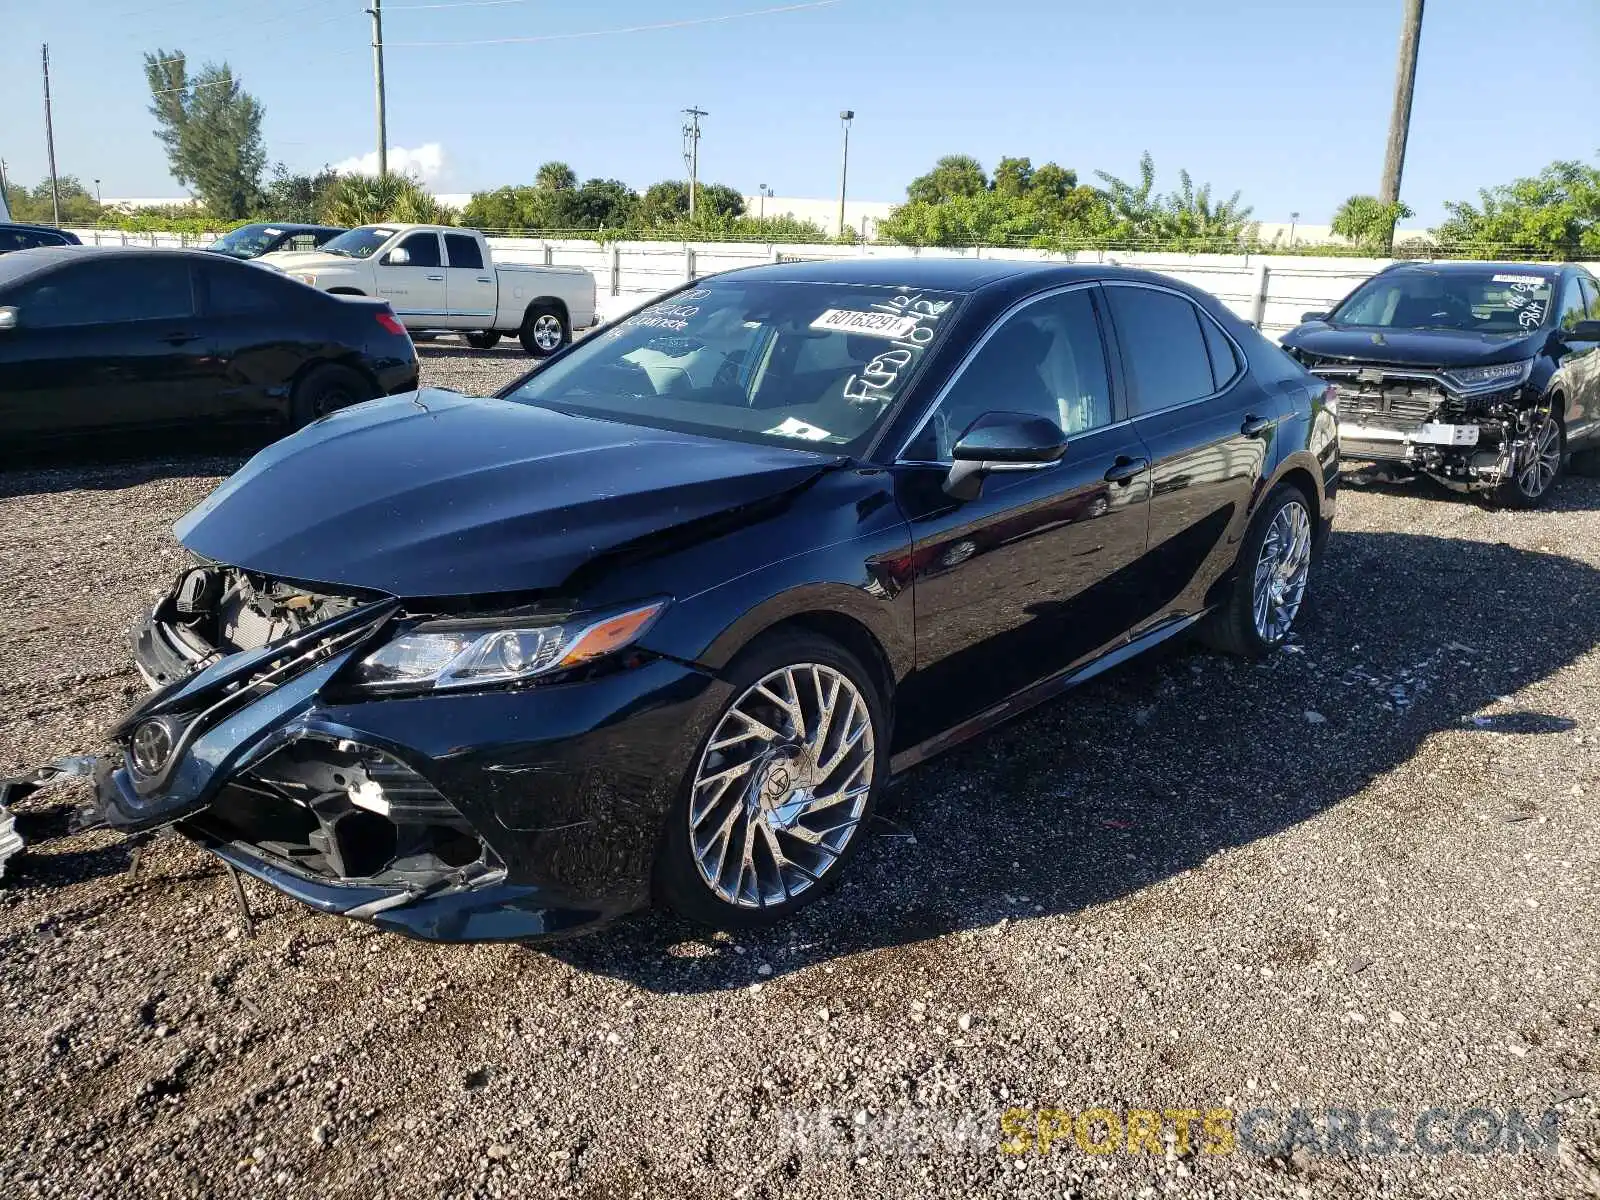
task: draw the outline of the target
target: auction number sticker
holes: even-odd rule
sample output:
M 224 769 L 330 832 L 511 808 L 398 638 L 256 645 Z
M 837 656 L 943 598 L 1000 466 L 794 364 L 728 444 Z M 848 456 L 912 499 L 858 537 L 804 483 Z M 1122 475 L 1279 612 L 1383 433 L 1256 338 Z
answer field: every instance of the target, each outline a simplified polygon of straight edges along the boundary
M 829 309 L 811 322 L 811 328 L 815 329 L 860 334 L 892 340 L 897 340 L 907 337 L 919 324 L 918 317 L 883 312 Z
M 1523 285 L 1529 287 L 1544 287 L 1548 281 L 1544 278 L 1537 276 L 1506 274 L 1494 274 L 1491 282 Z

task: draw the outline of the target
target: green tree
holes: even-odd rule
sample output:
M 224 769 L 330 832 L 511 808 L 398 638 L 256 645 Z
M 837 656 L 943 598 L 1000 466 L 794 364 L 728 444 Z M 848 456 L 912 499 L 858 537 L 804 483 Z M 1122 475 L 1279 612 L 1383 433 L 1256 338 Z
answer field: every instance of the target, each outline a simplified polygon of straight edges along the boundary
M 1357 247 L 1374 254 L 1382 254 L 1390 248 L 1396 223 L 1414 215 L 1411 209 L 1401 202 L 1384 203 L 1374 196 L 1357 194 L 1350 197 L 1340 205 L 1333 215 L 1331 223 L 1332 232 L 1347 239 Z
M 1187 170 L 1179 169 L 1180 187 L 1160 201 L 1157 236 L 1178 248 L 1189 249 L 1217 248 L 1255 235 L 1256 223 L 1250 220 L 1252 208 L 1240 204 L 1240 192 L 1236 190 L 1226 201 L 1212 203 L 1210 183 L 1196 188 Z
M 314 175 L 291 173 L 281 162 L 274 166 L 272 181 L 265 188 L 257 214 L 271 220 L 301 223 L 316 223 L 328 220 L 327 211 L 339 175 L 326 165 Z
M 160 50 L 144 55 L 145 74 L 152 98 L 150 111 L 157 121 L 156 137 L 166 149 L 171 173 L 178 183 L 192 189 L 212 215 L 231 219 L 245 216 L 259 207 L 266 156 L 261 131 L 264 109 L 256 99 L 243 91 L 227 63 L 207 65 L 190 81 L 184 53 Z
M 8 181 L 6 200 L 13 219 L 20 222 L 47 224 L 55 220 L 50 181 L 46 178 L 29 190 Z M 93 196 L 76 176 L 64 175 L 57 180 L 62 225 L 92 225 L 102 220 L 103 210 Z
M 575 194 L 575 206 L 579 219 L 577 227 L 584 229 L 621 229 L 634 220 L 639 204 L 639 196 L 620 180 L 595 178 L 586 181 Z
M 417 181 L 407 176 L 392 174 L 381 177 L 351 174 L 340 176 L 328 195 L 327 218 L 333 223 L 352 227 L 383 222 L 434 224 L 452 224 L 452 214 L 441 206 Z
M 538 188 L 549 191 L 574 191 L 577 187 L 577 177 L 572 168 L 564 162 L 550 161 L 541 165 L 536 172 L 535 184 Z
M 1020 199 L 1029 194 L 1033 185 L 1034 168 L 1029 157 L 1007 157 L 1001 159 L 994 170 L 992 189 L 998 194 L 1014 199 Z
M 1448 217 L 1432 234 L 1446 248 L 1489 255 L 1519 256 L 1533 254 L 1572 258 L 1600 256 L 1600 168 L 1574 160 L 1559 160 L 1542 169 L 1539 174 L 1480 191 L 1480 203 L 1446 202 Z
M 975 197 L 989 189 L 989 181 L 984 169 L 976 159 L 965 155 L 948 155 L 940 158 L 930 172 L 913 180 L 907 189 L 908 201 L 934 204 L 960 197 Z
M 1132 184 L 1099 169 L 1095 173 L 1105 186 L 1102 190 L 1107 202 L 1118 235 L 1131 238 L 1153 236 L 1159 221 L 1159 199 L 1154 192 L 1155 180 L 1155 169 L 1152 155 L 1147 150 L 1141 155 L 1139 183 Z

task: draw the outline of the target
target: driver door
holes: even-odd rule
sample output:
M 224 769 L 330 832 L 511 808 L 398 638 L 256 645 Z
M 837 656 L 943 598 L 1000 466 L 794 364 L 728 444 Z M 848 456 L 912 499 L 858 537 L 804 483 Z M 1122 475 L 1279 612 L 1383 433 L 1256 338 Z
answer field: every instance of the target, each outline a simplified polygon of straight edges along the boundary
M 378 263 L 376 284 L 379 295 L 388 301 L 402 319 L 413 325 L 424 326 L 431 322 L 443 324 L 446 317 L 446 277 L 438 232 L 433 231 L 416 231 L 404 237 L 396 247 L 385 253 Z M 405 251 L 405 263 L 392 262 L 396 251 Z
M 1142 617 L 1137 569 L 1146 547 L 1150 488 L 1148 453 L 1127 418 L 1109 368 L 1097 285 L 1079 285 L 1029 300 L 992 328 L 945 389 L 893 468 L 896 496 L 913 534 L 916 664 L 897 701 L 897 744 L 908 747 L 999 704 L 1015 693 L 1115 647 Z M 959 502 L 943 492 L 953 442 L 982 414 L 995 411 L 1024 413 L 1056 422 L 1068 436 L 1063 459 L 1040 469 L 990 475 L 976 500 Z

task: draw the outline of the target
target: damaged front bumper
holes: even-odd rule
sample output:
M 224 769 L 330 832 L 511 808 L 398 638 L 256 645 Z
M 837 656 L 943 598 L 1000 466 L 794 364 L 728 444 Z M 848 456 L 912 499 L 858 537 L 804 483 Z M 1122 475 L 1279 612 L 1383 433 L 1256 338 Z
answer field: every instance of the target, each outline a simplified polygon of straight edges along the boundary
M 63 780 L 90 778 L 95 793 L 74 827 L 102 826 L 129 833 L 170 826 L 236 868 L 317 909 L 430 941 L 520 940 L 578 932 L 646 903 L 654 836 L 667 795 L 656 772 L 630 774 L 626 759 L 661 760 L 652 740 L 677 742 L 709 679 L 675 663 L 659 661 L 591 683 L 543 689 L 348 702 L 329 682 L 400 614 L 398 600 L 378 600 L 260 648 L 221 655 L 198 654 L 172 619 L 170 596 L 135 633 L 136 660 L 156 689 L 111 731 L 115 753 L 65 760 L 0 786 L 0 806 Z M 0 861 L 22 849 L 8 806 L 0 808 Z M 640 707 L 659 707 L 658 715 L 637 717 Z M 622 719 L 632 719 L 632 735 L 617 728 Z

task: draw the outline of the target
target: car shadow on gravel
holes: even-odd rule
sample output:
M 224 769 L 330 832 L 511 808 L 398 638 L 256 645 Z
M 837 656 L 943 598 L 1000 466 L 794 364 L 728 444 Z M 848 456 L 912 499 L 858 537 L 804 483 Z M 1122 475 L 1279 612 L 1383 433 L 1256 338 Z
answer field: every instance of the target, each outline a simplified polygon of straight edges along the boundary
M 1491 494 L 1483 492 L 1464 493 L 1456 491 L 1426 475 L 1391 476 L 1372 465 L 1355 467 L 1345 466 L 1342 475 L 1343 483 L 1349 487 L 1384 496 L 1447 503 L 1474 505 L 1489 511 L 1517 511 L 1496 501 Z M 1600 510 L 1600 476 L 1569 472 L 1557 481 L 1552 491 L 1539 507 L 1539 511 L 1584 512 Z
M 1148 655 L 901 777 L 885 795 L 884 816 L 838 891 L 775 930 L 716 937 L 660 911 L 639 914 L 593 936 L 527 949 L 658 992 L 700 992 L 747 986 L 829 961 L 848 960 L 850 972 L 893 977 L 938 971 L 921 953 L 930 938 L 1048 915 L 1077 913 L 1124 897 L 1324 812 L 1412 757 L 1429 736 L 1448 729 L 1556 738 L 1574 726 L 1569 718 L 1521 707 L 1509 697 L 1591 651 L 1600 639 L 1600 572 L 1572 559 L 1498 544 L 1387 532 L 1337 532 L 1329 543 L 1299 640 L 1262 663 L 1241 663 L 1186 645 Z M 1529 797 L 1508 798 L 1492 782 L 1451 802 L 1476 810 L 1502 808 L 1507 822 L 1529 817 Z
M 177 454 L 163 453 L 146 443 L 131 440 L 122 446 L 104 445 L 77 446 L 0 457 L 0 498 L 80 491 L 116 491 L 167 479 L 208 479 L 226 476 L 237 470 L 254 451 L 266 445 L 276 435 L 260 434 L 253 438 L 214 439 L 207 445 L 194 445 L 185 453 Z

